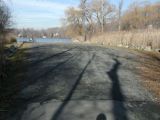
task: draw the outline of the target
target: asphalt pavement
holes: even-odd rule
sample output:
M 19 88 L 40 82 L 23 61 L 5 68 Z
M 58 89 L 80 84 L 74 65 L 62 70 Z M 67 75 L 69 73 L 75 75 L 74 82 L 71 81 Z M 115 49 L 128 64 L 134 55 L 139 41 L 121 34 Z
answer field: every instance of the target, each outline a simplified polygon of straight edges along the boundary
M 160 120 L 160 105 L 154 102 L 154 97 L 148 90 L 143 87 L 140 76 L 135 68 L 139 66 L 138 61 L 139 57 L 125 49 L 119 48 L 105 48 L 100 46 L 68 44 L 53 44 L 47 45 L 39 44 L 25 50 L 26 55 L 25 60 L 27 64 L 24 73 L 25 77 L 22 81 L 20 91 L 15 94 L 15 104 L 7 118 L 9 120 Z

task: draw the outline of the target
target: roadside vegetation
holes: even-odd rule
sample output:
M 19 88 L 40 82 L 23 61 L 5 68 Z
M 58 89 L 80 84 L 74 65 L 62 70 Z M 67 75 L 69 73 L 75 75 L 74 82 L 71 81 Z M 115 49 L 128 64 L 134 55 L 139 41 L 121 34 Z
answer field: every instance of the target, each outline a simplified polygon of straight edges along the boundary
M 137 67 L 136 67 L 142 78 L 142 82 L 141 80 L 143 86 L 149 90 L 155 97 L 155 101 L 159 103 L 160 103 L 160 77 L 159 79 L 160 73 L 160 57 L 159 53 L 143 51 L 136 51 L 137 55 L 140 59 L 139 60 L 139 64 L 141 64 Z M 134 52 L 135 54 L 135 51 Z
M 11 53 L 11 56 L 7 56 L 5 59 L 5 64 L 3 66 L 3 73 L 5 76 L 0 80 L 4 80 L 1 82 L 0 93 L 0 119 L 5 119 L 6 115 L 10 110 L 13 106 L 15 102 L 15 96 L 17 93 L 21 88 L 21 84 L 24 78 L 25 74 L 26 67 L 25 69 L 26 62 L 24 60 L 25 55 L 24 50 L 25 49 L 17 49 L 16 52 Z M 10 45 L 8 48 L 8 46 L 4 49 L 8 50 L 10 49 Z
M 119 5 L 120 6 L 116 6 L 110 3 L 109 0 L 85 0 L 84 5 L 86 7 L 82 8 L 82 6 L 83 0 L 81 0 L 81 4 L 78 8 L 72 7 L 67 9 L 65 13 L 66 17 L 63 19 L 65 28 L 65 33 L 75 39 L 82 42 L 85 40 L 84 37 L 85 34 L 87 38 L 86 40 L 92 43 L 95 43 L 103 45 L 118 46 L 130 48 L 148 50 L 152 50 L 159 49 L 160 47 L 160 29 L 159 31 L 160 25 L 160 2 L 155 3 L 151 3 L 146 1 L 144 2 L 140 1 L 134 2 L 124 11 L 123 7 L 125 1 L 121 0 L 120 0 Z
M 151 30 L 140 30 L 124 31 L 108 32 L 102 35 L 93 36 L 91 39 L 91 42 L 94 43 L 106 46 L 115 46 L 128 48 L 142 50 L 151 51 L 153 50 L 158 52 L 160 49 L 160 30 L 158 29 L 153 29 Z
M 6 63 L 6 57 L 4 53 L 5 53 L 6 38 L 7 32 L 8 34 L 8 29 L 7 29 L 10 25 L 10 12 L 8 8 L 2 0 L 0 0 L 0 56 L 1 64 L 0 62 L 1 68 L 0 75 L 2 79 L 0 81 L 0 85 L 2 85 L 3 80 L 6 76 L 5 72 L 5 68 L 4 67 Z
M 19 84 L 21 69 L 22 71 L 21 64 L 22 66 L 23 51 L 17 51 L 18 49 L 12 46 L 11 43 L 16 42 L 16 40 L 17 39 L 8 37 L 10 32 L 11 32 L 10 26 L 11 24 L 11 15 L 10 11 L 7 6 L 6 6 L 4 1 L 0 0 L 0 119 L 3 119 L 3 115 L 7 112 L 11 104 L 12 102 L 13 104 L 13 97 L 15 90 L 19 88 L 17 85 Z

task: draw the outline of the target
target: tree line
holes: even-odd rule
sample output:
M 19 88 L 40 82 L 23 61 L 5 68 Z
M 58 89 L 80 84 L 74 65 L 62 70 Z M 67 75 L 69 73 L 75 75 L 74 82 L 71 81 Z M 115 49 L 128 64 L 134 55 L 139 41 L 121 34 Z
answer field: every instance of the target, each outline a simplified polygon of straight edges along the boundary
M 160 2 L 152 3 L 146 1 L 144 2 L 137 2 L 137 1 L 130 4 L 129 6 L 125 11 L 123 10 L 124 6 L 124 0 L 119 0 L 119 2 L 118 6 L 117 6 L 113 4 L 108 0 L 80 0 L 80 5 L 77 7 L 72 7 L 68 8 L 65 12 L 65 18 L 63 18 L 63 26 L 65 26 L 65 33 L 69 36 L 75 37 L 76 36 L 82 36 L 86 34 L 89 36 L 96 35 L 94 34 L 110 31 L 135 30 L 134 29 L 160 28 Z
M 11 24 L 11 20 L 10 22 L 11 16 L 10 11 L 6 5 L 3 0 L 0 0 L 0 90 L 2 86 L 4 81 L 3 81 L 6 76 L 5 71 L 6 58 L 4 54 L 5 43 L 6 39 L 6 35 L 9 31 L 9 29 L 8 29 Z
M 33 38 L 42 38 L 44 36 L 48 38 L 56 38 L 54 37 L 64 38 L 68 36 L 65 36 L 63 28 L 57 27 L 54 28 L 43 29 L 37 30 L 36 30 L 32 28 L 15 29 L 14 28 L 13 34 L 17 37 Z

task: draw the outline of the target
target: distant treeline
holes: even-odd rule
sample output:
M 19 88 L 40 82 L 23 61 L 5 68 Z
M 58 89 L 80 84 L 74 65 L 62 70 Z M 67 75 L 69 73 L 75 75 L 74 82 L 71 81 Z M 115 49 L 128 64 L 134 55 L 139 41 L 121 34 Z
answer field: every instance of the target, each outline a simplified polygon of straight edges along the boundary
M 77 7 L 72 7 L 68 8 L 65 12 L 65 18 L 63 19 L 65 34 L 72 37 L 81 36 L 85 34 L 88 36 L 92 36 L 97 34 L 99 33 L 103 33 L 109 31 L 124 31 L 146 29 L 151 29 L 155 28 L 156 29 L 160 28 L 160 2 L 152 3 L 145 1 L 139 1 L 131 3 L 128 8 L 124 12 L 124 5 L 126 1 L 124 0 L 119 0 L 119 4 L 118 6 L 111 4 L 109 0 L 80 0 L 81 4 Z
M 64 30 L 61 28 L 52 28 L 40 30 L 36 30 L 31 28 L 26 28 L 22 29 L 15 29 L 13 32 L 13 33 L 16 37 L 20 37 L 33 38 L 40 38 L 42 37 L 53 38 L 57 37 L 64 38 L 66 37 L 64 33 Z

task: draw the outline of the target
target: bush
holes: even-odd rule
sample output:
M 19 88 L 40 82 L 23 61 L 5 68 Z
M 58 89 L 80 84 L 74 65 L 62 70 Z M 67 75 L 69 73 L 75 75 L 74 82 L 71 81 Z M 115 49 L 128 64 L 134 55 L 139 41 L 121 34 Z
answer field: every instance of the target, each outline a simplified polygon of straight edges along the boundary
M 14 43 L 18 41 L 17 40 L 16 38 L 11 38 L 10 41 L 10 43 Z

